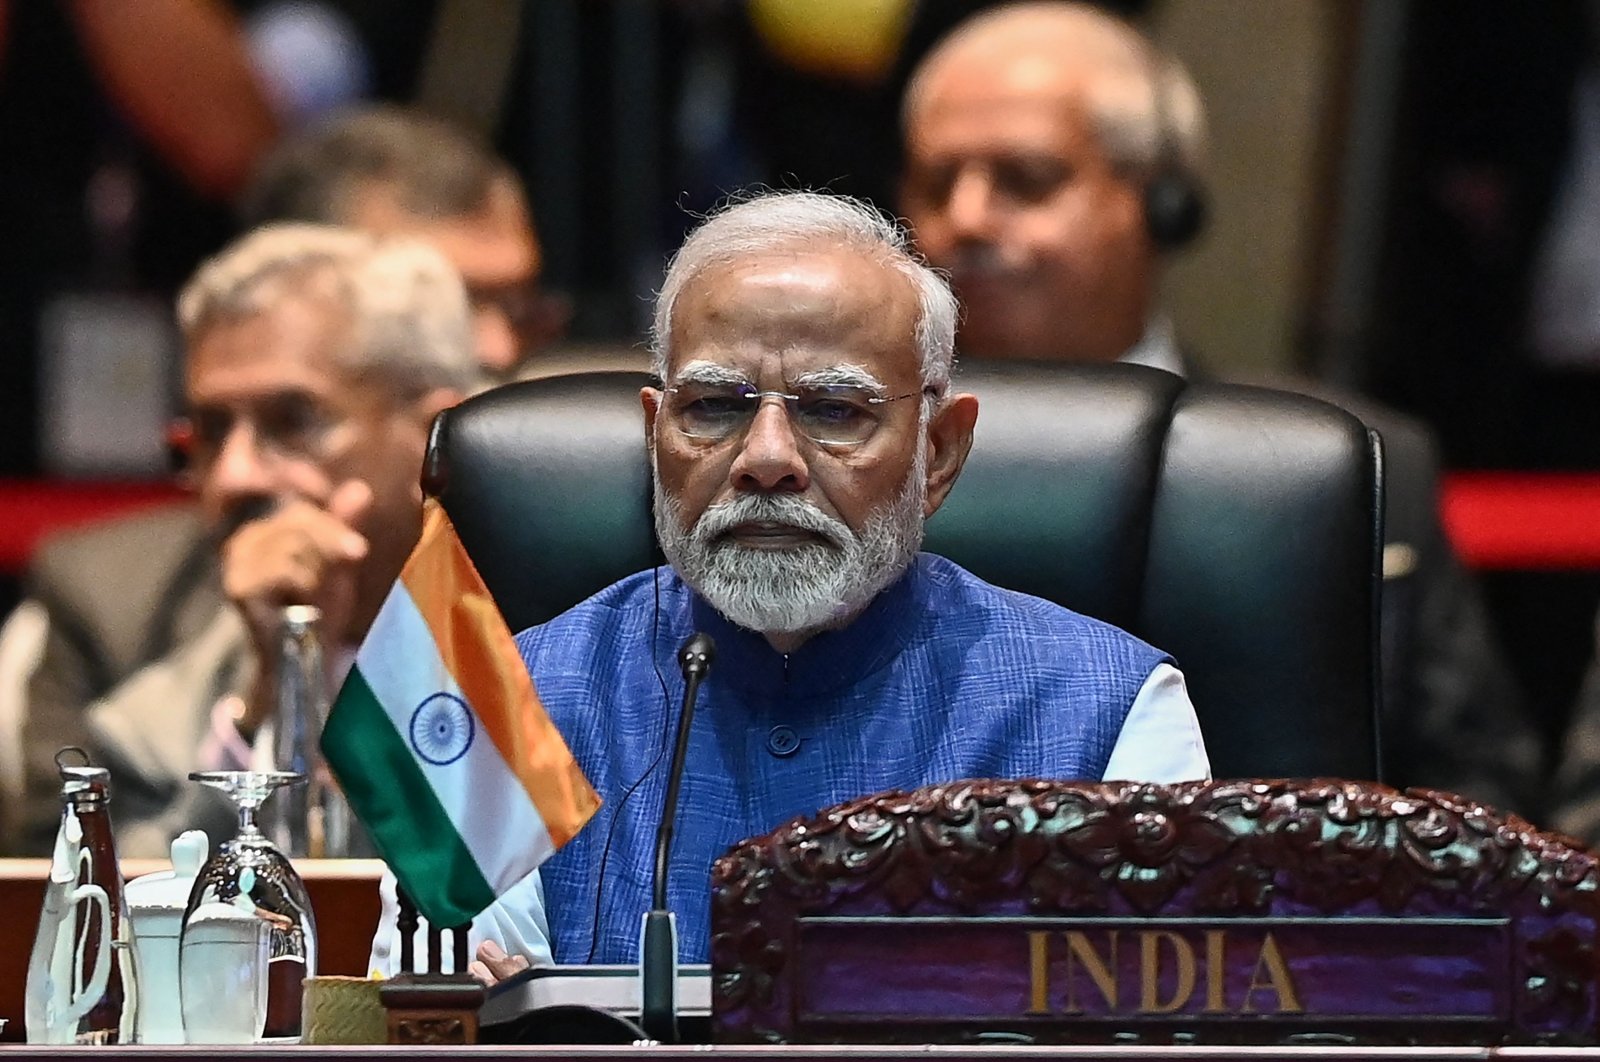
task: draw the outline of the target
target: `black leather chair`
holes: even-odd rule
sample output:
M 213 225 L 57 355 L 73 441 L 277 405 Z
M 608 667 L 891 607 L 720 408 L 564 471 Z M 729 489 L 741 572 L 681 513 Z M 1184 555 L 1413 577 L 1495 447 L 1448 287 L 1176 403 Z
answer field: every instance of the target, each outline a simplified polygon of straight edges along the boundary
M 1377 612 L 1381 542 L 1381 454 L 1377 437 L 1349 413 L 1300 395 L 1234 385 L 1191 383 L 1154 369 L 1011 364 L 963 370 L 956 387 L 979 394 L 980 414 L 973 455 L 945 506 L 929 523 L 926 545 L 994 583 L 1045 597 L 1119 626 L 1172 653 L 1185 671 L 1217 777 L 1334 775 L 1376 778 Z M 633 372 L 542 379 L 489 391 L 440 416 L 433 429 L 423 487 L 442 501 L 514 631 L 549 618 L 616 580 L 656 563 L 638 388 L 650 378 Z

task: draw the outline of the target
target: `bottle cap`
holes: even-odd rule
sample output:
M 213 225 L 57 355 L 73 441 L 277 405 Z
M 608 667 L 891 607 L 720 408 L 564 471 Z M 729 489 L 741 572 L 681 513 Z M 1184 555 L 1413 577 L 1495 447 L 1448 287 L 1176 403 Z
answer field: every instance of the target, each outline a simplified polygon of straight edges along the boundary
M 56 752 L 55 761 L 63 782 L 63 796 L 93 792 L 105 797 L 109 788 L 109 771 L 105 768 L 92 766 L 87 753 L 81 747 L 67 746 Z

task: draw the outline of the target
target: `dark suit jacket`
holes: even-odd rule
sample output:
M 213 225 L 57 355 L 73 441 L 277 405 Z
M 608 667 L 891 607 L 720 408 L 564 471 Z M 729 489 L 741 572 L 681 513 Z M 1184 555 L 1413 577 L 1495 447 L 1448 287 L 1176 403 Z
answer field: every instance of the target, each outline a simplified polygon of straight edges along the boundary
M 11 854 L 48 856 L 58 819 L 60 780 L 53 761 L 59 747 L 75 743 L 112 771 L 112 815 L 121 856 L 165 856 L 168 839 L 183 829 L 198 826 L 218 837 L 231 834 L 232 816 L 223 800 L 187 780 L 216 700 L 248 683 L 249 656 L 243 623 L 221 595 L 215 552 L 190 505 L 168 506 L 51 538 L 42 548 L 28 577 L 28 594 L 47 609 L 50 627 L 42 661 L 29 682 L 24 727 L 25 795 L 6 842 Z
M 1383 701 L 1380 716 L 1381 765 L 1386 783 L 1399 787 L 1422 786 L 1443 789 L 1531 817 L 1540 815 L 1542 747 L 1504 655 L 1493 637 L 1480 590 L 1455 555 L 1440 522 L 1438 506 L 1439 456 L 1434 435 L 1423 423 L 1361 395 L 1314 381 L 1277 377 L 1262 383 L 1316 397 L 1348 410 L 1381 435 L 1385 475 L 1384 566 L 1380 626 Z
M 1479 590 L 1461 566 L 1445 536 L 1438 514 L 1438 450 L 1431 431 L 1424 424 L 1360 395 L 1314 381 L 1291 377 L 1237 380 L 1305 394 L 1343 408 L 1379 433 L 1383 444 L 1385 479 L 1384 574 L 1379 625 L 1382 681 L 1379 727 L 1381 780 L 1393 785 L 1440 788 L 1531 817 L 1539 812 L 1542 750 L 1538 733 L 1525 714 L 1521 695 L 1493 636 Z M 1176 354 L 1180 374 L 1197 380 L 1214 377 L 1189 350 Z
M 1600 845 L 1600 652 L 1596 653 L 1585 674 L 1565 738 L 1555 778 L 1551 826 L 1591 845 Z M 1600 617 L 1597 617 L 1597 632 L 1600 632 Z M 1600 635 L 1595 642 L 1600 647 Z

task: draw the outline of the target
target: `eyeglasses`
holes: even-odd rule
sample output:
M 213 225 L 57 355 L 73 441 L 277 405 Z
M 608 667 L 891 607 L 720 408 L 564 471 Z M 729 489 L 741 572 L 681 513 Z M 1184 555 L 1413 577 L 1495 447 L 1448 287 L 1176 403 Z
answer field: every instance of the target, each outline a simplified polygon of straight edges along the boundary
M 795 393 L 759 390 L 751 385 L 684 384 L 665 389 L 669 399 L 667 410 L 676 428 L 687 437 L 722 441 L 746 432 L 763 400 L 774 397 L 784 402 L 791 423 L 809 440 L 828 445 L 846 446 L 862 444 L 874 434 L 881 420 L 879 408 L 891 402 L 938 393 L 935 388 L 886 397 L 856 386 L 824 386 L 795 388 Z
M 241 421 L 250 425 L 256 447 L 263 453 L 285 460 L 323 461 L 335 448 L 340 428 L 348 424 L 350 419 L 324 406 L 309 395 L 288 392 L 257 402 L 242 411 L 221 405 L 200 407 L 172 423 L 167 432 L 168 447 L 190 467 L 203 466 L 214 460 Z

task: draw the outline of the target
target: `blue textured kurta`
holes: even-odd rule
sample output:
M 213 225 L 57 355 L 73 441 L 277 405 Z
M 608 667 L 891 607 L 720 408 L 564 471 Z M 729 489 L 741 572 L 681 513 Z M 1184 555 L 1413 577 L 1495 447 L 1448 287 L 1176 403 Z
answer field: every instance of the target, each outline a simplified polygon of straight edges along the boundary
M 540 868 L 556 963 L 636 963 L 641 916 L 650 903 L 653 852 L 683 687 L 675 655 L 696 629 L 712 635 L 718 649 L 693 719 L 670 868 L 669 904 L 677 914 L 682 961 L 708 961 L 710 865 L 732 845 L 800 816 L 866 793 L 970 777 L 1101 778 L 1131 704 L 1163 653 L 1113 627 L 1033 597 L 990 586 L 948 560 L 925 553 L 847 629 L 818 635 L 788 657 L 719 616 L 667 567 L 631 576 L 544 625 L 522 632 L 516 639 L 544 704 L 606 804 L 581 834 Z

